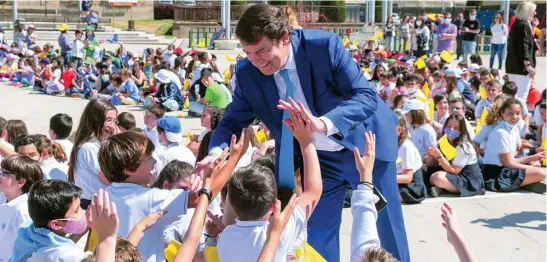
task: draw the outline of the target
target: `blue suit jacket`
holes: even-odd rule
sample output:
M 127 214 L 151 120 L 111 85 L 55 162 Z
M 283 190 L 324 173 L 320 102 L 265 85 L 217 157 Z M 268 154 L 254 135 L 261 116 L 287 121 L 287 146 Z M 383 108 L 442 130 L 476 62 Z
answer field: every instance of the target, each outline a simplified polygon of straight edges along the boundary
M 395 130 L 397 118 L 390 108 L 379 97 L 375 88 L 365 79 L 359 66 L 350 56 L 349 52 L 343 47 L 341 39 L 338 35 L 315 29 L 304 29 L 302 30 L 293 30 L 291 42 L 300 83 L 308 105 L 313 115 L 318 116 L 325 116 L 331 120 L 340 132 L 330 137 L 339 144 L 350 150 L 356 147 L 363 151 L 365 143 L 364 131 L 369 130 L 376 134 L 377 141 L 376 159 L 393 162 L 397 157 L 398 146 Z M 281 139 L 282 121 L 282 110 L 277 109 L 279 97 L 277 88 L 273 75 L 264 75 L 247 59 L 243 59 L 236 66 L 236 88 L 232 102 L 212 137 L 210 147 L 219 146 L 229 142 L 232 134 L 240 134 L 242 129 L 246 127 L 258 116 L 267 126 L 276 140 L 276 155 L 279 155 L 279 143 Z

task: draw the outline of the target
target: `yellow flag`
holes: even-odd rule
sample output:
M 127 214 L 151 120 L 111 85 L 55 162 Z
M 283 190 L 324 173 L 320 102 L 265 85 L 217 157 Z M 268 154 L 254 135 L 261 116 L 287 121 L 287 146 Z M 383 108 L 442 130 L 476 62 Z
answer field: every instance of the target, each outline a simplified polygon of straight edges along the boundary
M 478 134 L 482 128 L 483 125 L 480 120 L 478 121 L 476 121 L 475 134 Z
M 427 55 L 424 55 L 418 59 L 421 60 L 425 61 L 427 59 Z
M 482 113 L 480 119 L 481 124 L 484 125 L 486 124 L 486 120 L 489 113 L 489 109 L 484 108 Z
M 434 106 L 434 101 L 431 97 L 429 100 L 429 105 L 430 115 L 429 120 L 433 120 L 434 118 L 435 107 Z
M 224 55 L 227 61 L 231 62 L 235 62 L 236 61 L 236 57 L 235 59 L 234 57 L 227 54 Z
M 442 59 L 447 63 L 448 63 L 452 62 L 453 58 L 452 54 L 449 52 L 445 50 L 441 52 L 440 57 Z
M 215 246 L 209 246 L 204 249 L 205 261 L 208 262 L 220 262 L 218 255 L 217 247 Z
M 421 89 L 424 94 L 428 100 L 430 97 L 430 90 L 427 82 L 425 82 Z
M 164 254 L 166 261 L 171 262 L 173 262 L 179 249 L 182 244 L 179 242 L 175 240 L 171 240 L 168 245 L 164 250 Z
M 485 99 L 487 98 L 486 91 L 485 87 L 481 85 L 480 86 L 479 88 L 480 94 L 481 99 Z
M 305 253 L 304 260 L 306 262 L 325 262 L 328 260 L 326 260 L 310 245 L 306 242 L 304 242 L 304 255 Z
M 456 153 L 456 148 L 451 145 L 446 135 L 444 135 L 438 142 L 439 147 L 444 156 L 446 157 L 448 161 L 452 160 L 455 157 Z
M 90 230 L 88 234 L 88 237 L 87 242 L 85 246 L 85 251 L 93 251 L 97 245 L 98 243 L 98 237 L 94 230 Z
M 191 84 L 191 80 L 190 79 L 186 79 L 185 81 L 184 79 L 183 87 L 184 89 L 188 89 L 189 85 Z
M 396 160 L 396 164 L 398 164 L 402 162 L 402 160 L 399 156 Z
M 426 63 L 423 60 L 419 59 L 415 61 L 415 65 L 417 69 L 421 69 L 426 67 Z
M 255 135 L 257 139 L 258 143 L 263 143 L 267 141 L 267 140 L 264 130 L 261 130 L 257 132 L 256 131 Z
M 184 109 L 188 109 L 189 107 L 189 105 L 190 103 L 188 98 L 186 98 L 184 103 L 183 106 Z

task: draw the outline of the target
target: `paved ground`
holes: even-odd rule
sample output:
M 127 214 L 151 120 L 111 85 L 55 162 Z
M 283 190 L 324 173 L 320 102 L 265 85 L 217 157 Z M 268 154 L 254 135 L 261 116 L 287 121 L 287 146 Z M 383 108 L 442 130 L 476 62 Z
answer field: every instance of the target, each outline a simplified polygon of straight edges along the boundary
M 546 200 L 544 195 L 524 191 L 508 194 L 497 194 L 489 193 L 484 196 L 468 198 L 455 198 L 448 196 L 426 200 L 422 204 L 403 206 L 406 227 L 413 261 L 459 261 L 448 241 L 440 221 L 440 207 L 443 202 L 449 202 L 457 212 L 461 230 L 479 261 L 543 261 L 547 259 L 545 248 L 546 244 Z M 25 121 L 30 133 L 38 133 L 47 134 L 49 119 L 52 115 L 61 112 L 71 115 L 75 123 L 74 130 L 78 124 L 81 113 L 87 102 L 86 100 L 35 94 L 31 91 L 16 88 L 0 83 L 0 116 L 9 119 L 21 119 Z M 341 253 L 342 261 L 349 261 L 349 249 L 351 226 L 351 216 L 348 210 L 344 210 L 341 234 Z M 200 132 L 199 119 L 181 118 L 184 133 L 189 132 L 196 133 Z M 538 76 L 536 80 L 539 89 L 545 89 L 545 58 L 539 58 Z M 143 126 L 143 111 L 138 107 L 120 107 L 118 111 L 129 111 L 135 115 L 138 126 Z M 223 55 L 218 55 L 220 68 L 226 68 L 228 64 Z

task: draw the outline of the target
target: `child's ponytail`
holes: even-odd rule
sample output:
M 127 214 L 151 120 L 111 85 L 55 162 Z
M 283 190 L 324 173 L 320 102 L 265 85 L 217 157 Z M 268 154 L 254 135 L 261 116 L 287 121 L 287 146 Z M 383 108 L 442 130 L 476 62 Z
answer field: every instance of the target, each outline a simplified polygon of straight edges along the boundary
M 68 158 L 64 150 L 60 144 L 53 141 L 44 135 L 41 136 L 42 142 L 42 148 L 47 151 L 49 155 L 53 157 L 58 161 L 62 163 L 66 162 Z

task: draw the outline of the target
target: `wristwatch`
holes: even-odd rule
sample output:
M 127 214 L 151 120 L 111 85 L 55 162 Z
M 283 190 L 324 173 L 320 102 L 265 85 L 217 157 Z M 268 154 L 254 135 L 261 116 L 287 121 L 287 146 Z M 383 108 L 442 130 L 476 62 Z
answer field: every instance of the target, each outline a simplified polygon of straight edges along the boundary
M 210 202 L 211 204 L 212 198 L 212 192 L 211 190 L 206 188 L 203 188 L 198 191 L 198 196 L 201 196 L 201 194 L 205 194 L 207 196 L 209 204 Z

